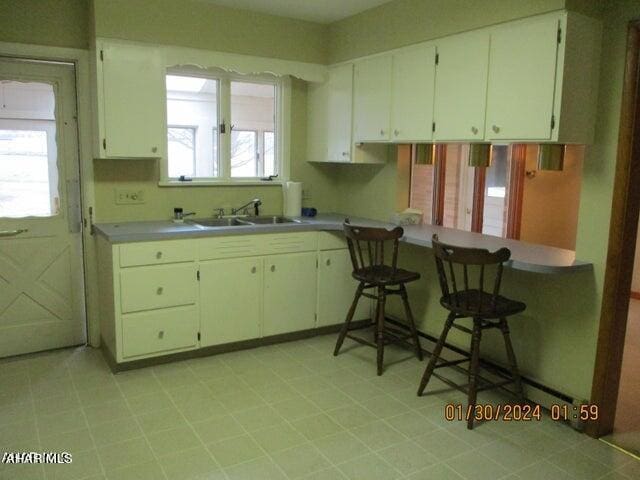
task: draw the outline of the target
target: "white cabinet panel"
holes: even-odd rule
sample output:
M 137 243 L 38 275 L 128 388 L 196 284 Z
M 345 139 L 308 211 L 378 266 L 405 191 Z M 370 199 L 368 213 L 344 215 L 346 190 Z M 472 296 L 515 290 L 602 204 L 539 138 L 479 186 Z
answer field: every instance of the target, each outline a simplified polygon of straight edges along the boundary
M 159 49 L 152 47 L 112 42 L 105 42 L 98 45 L 98 74 L 99 78 L 98 105 L 98 117 L 100 136 L 100 157 L 115 158 L 160 158 L 165 149 L 166 140 L 165 123 L 165 73 Z
M 328 89 L 327 142 L 327 160 L 333 162 L 350 162 L 352 153 L 352 118 L 353 96 L 353 64 L 346 64 L 329 69 Z
M 434 139 L 440 141 L 478 141 L 483 139 L 485 128 L 486 101 L 489 60 L 489 33 L 486 29 L 452 36 L 439 41 L 437 47 L 439 60 L 436 70 L 436 79 L 434 115 L 435 126 Z
M 391 136 L 393 142 L 428 141 L 432 139 L 432 130 L 435 74 L 435 60 L 436 48 L 431 45 L 421 45 L 417 47 L 409 48 L 393 54 Z
M 391 93 L 392 82 L 391 77 L 392 55 L 384 55 L 363 60 L 355 63 L 354 84 L 354 142 L 373 142 L 388 141 L 390 137 L 390 121 Z
M 318 282 L 318 318 L 317 323 L 318 327 L 343 323 L 354 298 L 358 283 L 352 276 L 352 266 L 348 249 L 319 251 Z M 370 318 L 370 300 L 365 297 L 361 297 L 353 320 L 360 320 Z
M 317 257 L 317 252 L 300 253 L 268 256 L 264 260 L 264 309 L 263 336 L 268 336 L 314 328 L 315 322 L 317 287 L 316 265 Z
M 200 264 L 200 307 L 201 329 L 201 346 L 207 346 L 235 342 L 260 337 L 261 311 L 263 288 L 263 258 L 255 257 L 204 262 Z
M 556 63 L 557 59 L 559 16 L 553 15 L 508 23 L 494 29 L 491 34 L 490 58 L 485 135 L 488 140 L 550 140 L 556 80 Z
M 183 305 L 195 304 L 197 297 L 197 269 L 195 264 L 176 264 L 168 265 L 122 269 L 120 273 L 121 312 L 125 313 Z

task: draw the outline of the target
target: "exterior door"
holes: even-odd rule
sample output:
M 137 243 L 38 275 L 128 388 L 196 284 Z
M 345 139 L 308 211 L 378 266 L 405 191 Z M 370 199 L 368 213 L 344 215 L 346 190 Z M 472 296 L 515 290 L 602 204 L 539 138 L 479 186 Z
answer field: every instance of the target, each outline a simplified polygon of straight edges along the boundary
M 80 207 L 79 176 L 75 92 L 75 73 L 73 65 L 69 64 L 0 59 L 0 357 L 15 355 L 85 343 L 86 335 Z

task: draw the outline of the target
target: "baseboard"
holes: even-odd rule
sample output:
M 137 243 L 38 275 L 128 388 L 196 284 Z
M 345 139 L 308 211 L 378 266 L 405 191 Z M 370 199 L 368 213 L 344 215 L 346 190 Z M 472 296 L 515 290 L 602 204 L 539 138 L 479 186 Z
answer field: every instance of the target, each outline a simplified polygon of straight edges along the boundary
M 114 373 L 168 363 L 176 361 L 203 357 L 275 344 L 289 342 L 326 334 L 339 332 L 343 324 L 337 324 L 328 326 L 294 332 L 287 333 L 243 341 L 207 347 L 176 353 L 161 355 L 154 357 L 117 363 L 111 352 L 105 347 L 105 343 L 101 342 L 103 354 L 110 368 Z M 364 326 L 370 324 L 371 319 L 351 322 L 355 326 Z

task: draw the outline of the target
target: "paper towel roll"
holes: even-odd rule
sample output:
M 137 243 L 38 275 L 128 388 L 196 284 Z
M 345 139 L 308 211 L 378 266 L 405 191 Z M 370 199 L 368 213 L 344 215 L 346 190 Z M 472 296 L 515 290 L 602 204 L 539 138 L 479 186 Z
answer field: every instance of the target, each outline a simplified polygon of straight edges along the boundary
M 284 205 L 284 216 L 296 217 L 301 215 L 302 195 L 302 182 L 294 182 L 288 181 L 283 185 Z

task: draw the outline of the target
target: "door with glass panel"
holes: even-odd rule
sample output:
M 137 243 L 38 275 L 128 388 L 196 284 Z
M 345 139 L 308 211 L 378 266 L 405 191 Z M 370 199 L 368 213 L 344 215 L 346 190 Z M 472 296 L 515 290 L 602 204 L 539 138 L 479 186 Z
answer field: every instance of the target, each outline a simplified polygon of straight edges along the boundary
M 0 59 L 0 357 L 81 344 L 86 340 L 80 209 L 79 175 L 75 91 L 75 73 L 73 64 Z

